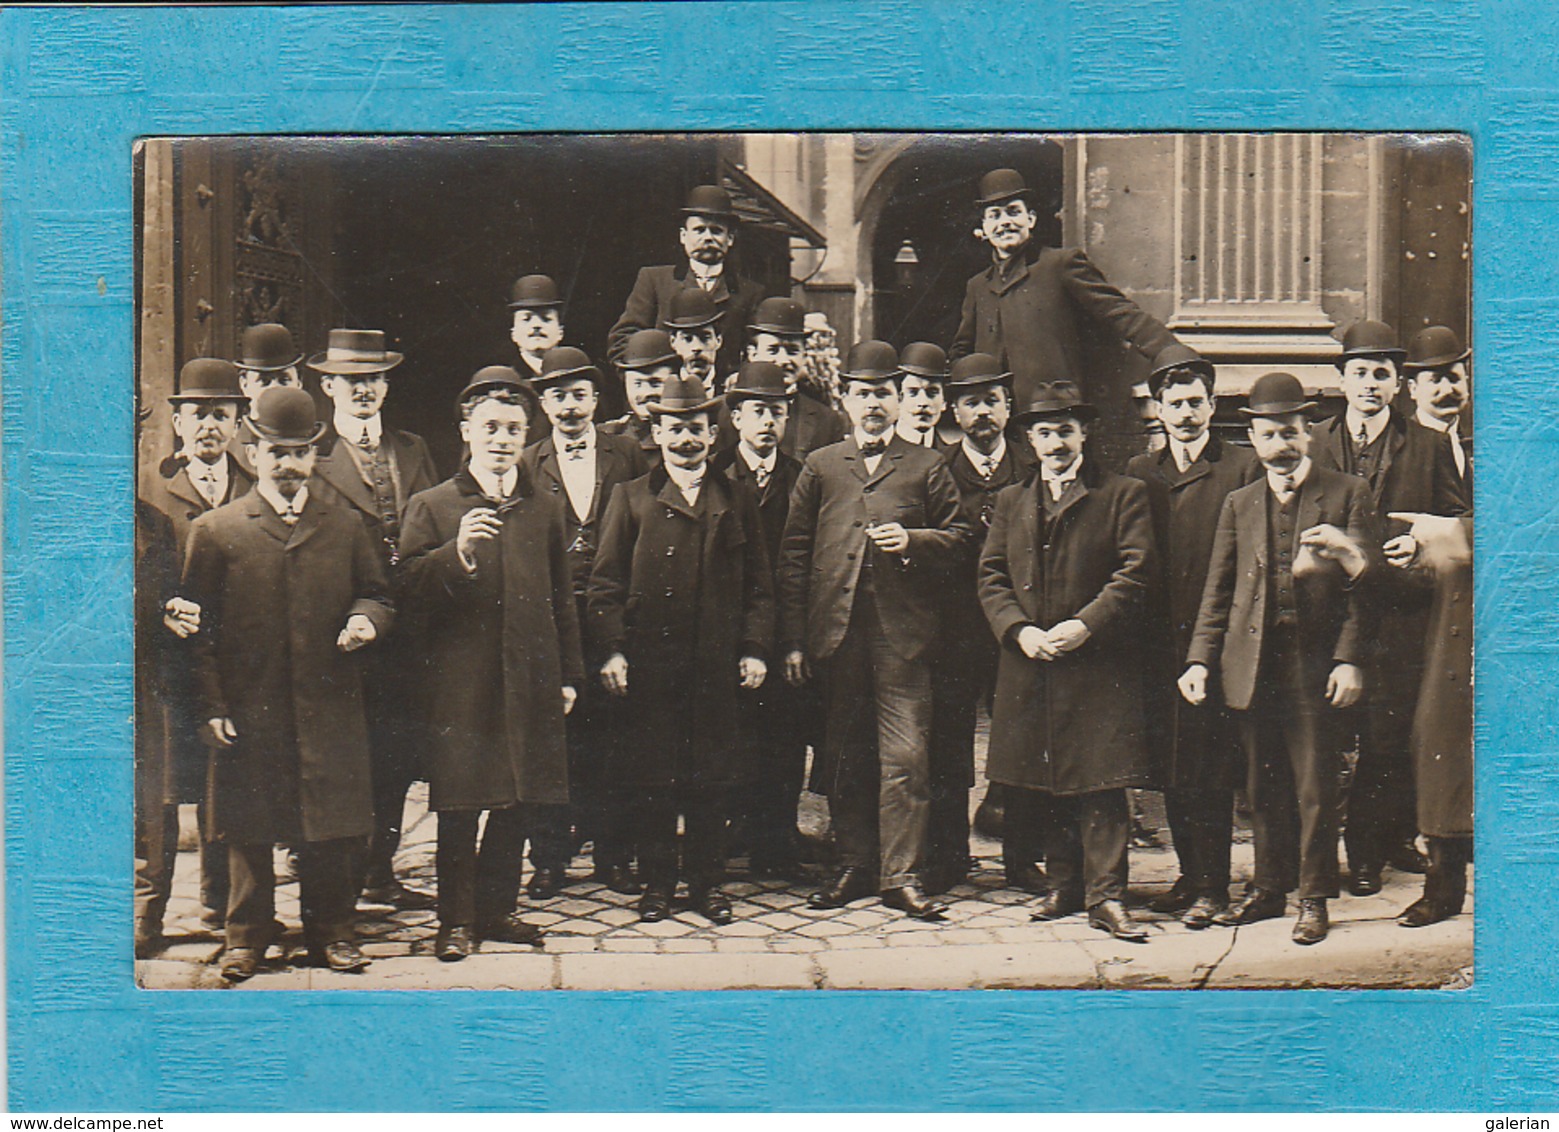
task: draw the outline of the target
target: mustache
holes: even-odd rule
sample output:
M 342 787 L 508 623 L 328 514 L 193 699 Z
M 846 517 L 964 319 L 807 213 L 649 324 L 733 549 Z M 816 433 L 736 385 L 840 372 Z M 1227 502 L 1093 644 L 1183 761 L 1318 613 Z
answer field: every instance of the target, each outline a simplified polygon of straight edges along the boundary
M 1463 404 L 1463 398 L 1461 394 L 1452 392 L 1436 396 L 1432 402 L 1437 407 L 1441 406 L 1458 405 Z

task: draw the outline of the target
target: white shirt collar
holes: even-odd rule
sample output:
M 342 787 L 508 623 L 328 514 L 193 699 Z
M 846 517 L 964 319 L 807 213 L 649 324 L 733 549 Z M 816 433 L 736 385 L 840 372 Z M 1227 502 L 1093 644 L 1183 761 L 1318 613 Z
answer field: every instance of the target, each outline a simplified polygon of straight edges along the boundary
M 1080 453 L 1067 469 L 1059 473 L 1052 473 L 1047 465 L 1041 464 L 1041 476 L 1045 483 L 1050 486 L 1052 498 L 1058 500 L 1079 473 L 1082 462 L 1082 457 Z
M 224 451 L 214 463 L 208 464 L 196 458 L 191 458 L 187 465 L 188 474 L 192 482 L 198 482 L 207 478 L 215 484 L 217 497 L 220 498 L 225 495 L 229 479 L 228 454 Z
M 896 424 L 895 430 L 899 436 L 912 445 L 925 447 L 934 445 L 936 434 L 935 425 L 924 432 L 919 431 L 905 418 L 901 417 Z
M 1267 481 L 1270 489 L 1275 493 L 1285 490 L 1285 480 L 1296 490 L 1306 481 L 1313 465 L 1308 454 L 1302 460 L 1293 473 L 1286 476 L 1267 469 Z
M 772 474 L 777 464 L 778 446 L 766 457 L 760 456 L 744 440 L 739 443 L 738 450 L 746 466 L 754 472 L 760 469 Z
M 1370 417 L 1363 417 L 1350 408 L 1345 411 L 1345 423 L 1350 439 L 1358 436 L 1362 421 L 1369 443 L 1373 443 L 1390 423 L 1391 411 L 1389 407 Z
M 707 461 L 696 468 L 682 468 L 668 462 L 663 465 L 672 482 L 677 486 L 690 506 L 695 505 L 707 468 Z
M 1183 471 L 1187 469 L 1198 460 L 1206 449 L 1210 439 L 1210 432 L 1205 432 L 1196 440 L 1187 444 L 1171 436 L 1168 440 L 1172 458 L 1176 461 L 1176 467 Z
M 301 487 L 290 503 L 278 492 L 270 482 L 260 479 L 256 484 L 255 489 L 280 517 L 290 513 L 300 515 L 308 500 L 308 487 L 306 483 Z
M 691 275 L 706 289 L 723 274 L 724 266 L 724 260 L 712 265 L 690 258 L 688 262 Z
M 480 468 L 473 463 L 467 467 L 483 492 L 489 499 L 504 500 L 510 496 L 515 488 L 518 476 L 518 466 L 509 468 L 501 477 L 496 476 L 486 469 Z
M 1415 418 L 1418 423 L 1437 432 L 1446 433 L 1456 440 L 1459 430 L 1459 415 L 1443 420 L 1432 415 L 1419 408 L 1416 412 Z
M 379 413 L 365 420 L 338 412 L 334 416 L 333 422 L 336 433 L 349 443 L 360 447 L 363 446 L 365 435 L 368 443 L 376 446 L 382 438 L 382 417 Z
M 999 465 L 1005 456 L 1007 444 L 1004 436 L 998 436 L 997 445 L 989 455 L 984 454 L 974 447 L 966 435 L 961 442 L 962 449 L 970 464 L 978 470 L 984 470 L 987 466 L 992 470 Z

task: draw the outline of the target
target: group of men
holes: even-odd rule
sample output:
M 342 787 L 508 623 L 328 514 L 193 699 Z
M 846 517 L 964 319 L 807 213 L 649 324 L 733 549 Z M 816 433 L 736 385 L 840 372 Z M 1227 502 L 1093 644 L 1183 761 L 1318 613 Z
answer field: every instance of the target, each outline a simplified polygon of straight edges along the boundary
M 1257 380 L 1244 407 L 1250 449 L 1213 434 L 1215 370 L 1101 277 L 1081 251 L 1035 248 L 1033 195 L 1011 169 L 985 176 L 977 203 L 993 263 L 970 281 L 953 348 L 864 340 L 848 351 L 833 404 L 801 387 L 806 310 L 730 269 L 738 218 L 721 188 L 694 189 L 680 230 L 686 263 L 643 270 L 607 343 L 608 368 L 562 340 L 564 301 L 548 276 L 519 278 L 509 299 L 517 364 L 481 368 L 455 398 L 463 462 L 440 483 L 423 440 L 382 422 L 391 371 L 402 361 L 379 331 L 338 329 L 309 361 L 333 414 L 320 422 L 289 331 L 271 323 L 246 330 L 237 361 L 193 359 L 170 400 L 178 447 L 139 506 L 137 955 L 156 953 L 171 881 L 179 802 L 199 802 L 202 898 L 210 925 L 225 927 L 224 978 L 252 977 L 276 937 L 274 847 L 293 851 L 305 937 L 317 963 L 348 972 L 368 964 L 353 940 L 356 903 L 437 908 L 436 956 L 456 962 L 485 940 L 535 943 L 541 932 L 517 911 L 527 844 L 532 900 L 556 897 L 582 844 L 591 844 L 594 881 L 634 895 L 643 921 L 670 916 L 680 880 L 692 909 L 716 925 L 733 919 L 726 860 L 745 854 L 752 875 L 801 882 L 811 873 L 795 822 L 804 779 L 828 797 L 838 868 L 808 898 L 819 909 L 871 898 L 918 919 L 942 918 L 940 895 L 967 877 L 977 712 L 990 712 L 989 780 L 1004 795 L 1003 862 L 1007 884 L 1038 895 L 1035 919 L 1079 914 L 1121 940 L 1147 938 L 1126 904 L 1131 788 L 1163 788 L 1182 876 L 1154 905 L 1196 928 L 1282 916 L 1297 887 L 1296 942 L 1318 942 L 1336 893 L 1342 753 L 1359 740 L 1343 820 L 1353 894 L 1379 892 L 1383 867 L 1429 872 L 1405 924 L 1429 923 L 1461 911 L 1471 839 L 1469 459 L 1455 428 L 1467 400 L 1467 354 L 1444 327 L 1420 331 L 1404 350 L 1380 322 L 1350 327 L 1336 363 L 1347 411 L 1312 430 L 1303 386 L 1281 372 Z M 1150 390 L 1168 441 L 1115 475 L 1092 457 L 1079 324 L 1090 318 L 1151 359 Z M 393 872 L 407 790 L 421 776 L 438 819 L 436 896 L 407 887 Z M 1236 787 L 1247 791 L 1256 845 L 1255 877 L 1231 905 L 1229 864 Z M 617 378 L 630 412 L 598 424 L 602 391 Z M 1393 408 L 1405 374 L 1416 418 Z

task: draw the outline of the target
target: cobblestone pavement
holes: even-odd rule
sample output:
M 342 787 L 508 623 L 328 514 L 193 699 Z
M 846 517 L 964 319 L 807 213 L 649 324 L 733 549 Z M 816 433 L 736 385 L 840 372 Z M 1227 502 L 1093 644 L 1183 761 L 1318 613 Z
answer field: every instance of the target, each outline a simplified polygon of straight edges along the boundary
M 998 843 L 975 835 L 976 868 L 968 881 L 944 896 L 951 910 L 940 925 L 911 920 L 868 899 L 837 910 L 812 910 L 804 903 L 811 886 L 750 880 L 736 861 L 727 887 L 737 919 L 717 928 L 686 907 L 662 923 L 639 923 L 633 900 L 587 880 L 588 860 L 575 859 L 575 883 L 554 899 L 536 903 L 521 894 L 524 918 L 546 929 L 540 948 L 488 943 L 464 962 L 443 964 L 432 957 L 435 915 L 363 905 L 358 941 L 374 962 L 361 974 L 343 975 L 306 966 L 294 881 L 278 885 L 278 916 L 289 928 L 266 968 L 241 989 L 561 989 L 1052 988 L 1347 986 L 1464 986 L 1472 979 L 1472 913 L 1417 931 L 1396 926 L 1393 917 L 1419 894 L 1422 878 L 1391 874 L 1381 895 L 1332 901 L 1333 933 L 1324 943 L 1306 949 L 1289 941 L 1292 917 L 1239 928 L 1190 932 L 1174 918 L 1148 912 L 1145 902 L 1173 882 L 1175 854 L 1166 847 L 1132 850 L 1131 901 L 1151 932 L 1147 944 L 1121 943 L 1088 926 L 1083 915 L 1048 924 L 1029 920 L 1030 895 L 1004 889 Z M 181 852 L 165 931 L 170 943 L 157 959 L 136 962 L 138 981 L 147 988 L 225 987 L 216 970 L 221 938 L 200 925 L 195 853 Z M 408 823 L 396 869 L 411 886 L 433 892 L 435 823 L 419 787 L 408 802 Z M 1250 874 L 1251 846 L 1235 844 L 1236 883 Z M 802 825 L 820 821 L 822 800 L 807 796 Z

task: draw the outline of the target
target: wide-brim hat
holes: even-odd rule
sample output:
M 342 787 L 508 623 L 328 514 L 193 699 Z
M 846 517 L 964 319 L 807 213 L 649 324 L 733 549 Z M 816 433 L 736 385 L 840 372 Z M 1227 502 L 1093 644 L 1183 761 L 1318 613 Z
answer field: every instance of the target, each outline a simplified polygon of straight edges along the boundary
M 560 382 L 581 379 L 590 380 L 598 389 L 602 380 L 602 375 L 583 350 L 573 346 L 557 346 L 546 351 L 543 356 L 541 372 L 530 381 L 530 386 L 539 393 L 549 386 Z
M 940 346 L 926 342 L 912 342 L 904 347 L 903 351 L 899 353 L 898 366 L 904 373 L 931 380 L 946 381 L 951 375 L 946 353 Z
M 1446 367 L 1470 358 L 1470 349 L 1463 347 L 1458 336 L 1451 328 L 1443 326 L 1431 326 L 1418 331 L 1409 342 L 1402 368 L 1406 373 Z
M 1284 372 L 1273 372 L 1264 375 L 1256 380 L 1249 393 L 1247 406 L 1240 407 L 1239 412 L 1247 418 L 1288 416 L 1297 413 L 1308 413 L 1317 403 L 1307 399 L 1302 383 L 1294 375 Z
M 772 362 L 762 361 L 751 361 L 742 365 L 733 383 L 727 390 L 724 396 L 726 403 L 733 407 L 742 401 L 752 399 L 783 401 L 789 399 L 784 371 Z
M 195 358 L 185 363 L 180 372 L 177 392 L 167 398 L 170 404 L 177 405 L 182 402 L 213 401 L 228 401 L 245 402 L 249 399 L 241 392 L 239 368 L 225 359 L 209 358 Z
M 528 422 L 536 420 L 542 411 L 539 396 L 528 380 L 522 377 L 513 367 L 495 365 L 484 367 L 476 372 L 457 397 L 456 402 L 457 417 L 466 403 L 482 392 L 497 388 L 509 389 L 519 393 L 526 402 Z
M 327 375 L 347 375 L 386 372 L 403 362 L 403 354 L 385 349 L 386 338 L 382 330 L 333 329 L 329 332 L 327 349 L 310 357 L 306 365 L 310 368 Z
M 695 378 L 677 377 L 665 382 L 659 402 L 652 402 L 644 407 L 652 416 L 675 415 L 689 415 L 701 412 L 714 412 L 724 399 L 717 397 L 710 397 L 702 382 Z
M 1343 368 L 1348 359 L 1357 357 L 1390 359 L 1401 367 L 1407 353 L 1398 343 L 1396 332 L 1388 325 L 1380 321 L 1365 319 L 1356 321 L 1349 326 L 1341 338 L 1342 351 L 1336 359 L 1336 364 L 1339 369 Z
M 1084 423 L 1095 420 L 1098 416 L 1097 408 L 1082 398 L 1081 391 L 1075 383 L 1068 381 L 1055 381 L 1036 383 L 1028 405 L 1013 417 L 1013 421 L 1018 429 L 1023 430 L 1037 420 L 1060 416 L 1070 416 Z
M 620 370 L 646 370 L 665 365 L 680 365 L 680 358 L 672 346 L 669 335 L 662 329 L 647 329 L 635 332 L 625 342 L 622 356 L 618 364 Z
M 254 401 L 247 423 L 256 439 L 276 444 L 299 446 L 316 443 L 325 431 L 327 423 L 318 419 L 314 398 L 305 390 L 295 386 L 272 386 L 261 392 Z
M 1033 190 L 1028 187 L 1024 178 L 1018 171 L 1008 168 L 1000 168 L 986 173 L 981 179 L 979 185 L 979 195 L 976 205 L 982 209 L 1014 198 L 1021 197 L 1032 201 L 1034 196 Z
M 539 274 L 522 276 L 511 286 L 511 297 L 508 305 L 511 310 L 555 308 L 563 305 L 554 280 L 548 276 Z
M 801 303 L 788 297 L 776 296 L 763 299 L 755 309 L 747 329 L 749 334 L 764 333 L 778 337 L 804 338 L 807 332 L 805 322 L 807 312 Z
M 666 328 L 687 330 L 696 329 L 716 323 L 722 318 L 723 311 L 708 294 L 698 287 L 687 287 L 674 294 L 668 304 L 666 317 L 663 324 Z
M 302 361 L 304 353 L 296 348 L 290 331 L 283 325 L 276 323 L 262 323 L 245 329 L 241 338 L 240 355 L 236 363 L 241 369 L 265 372 L 274 372 L 294 367 Z
M 874 382 L 890 379 L 898 381 L 902 373 L 896 351 L 889 343 L 879 340 L 865 340 L 855 344 L 848 353 L 845 365 L 838 377 L 841 383 L 852 380 Z
M 949 401 L 963 392 L 998 384 L 1010 387 L 1013 377 L 1012 373 L 1003 369 L 996 357 L 987 353 L 975 352 L 960 358 L 952 364 L 951 373 L 946 386 L 946 393 Z
M 688 195 L 686 204 L 681 210 L 684 215 L 698 215 L 725 220 L 734 224 L 738 219 L 728 192 L 718 185 L 700 185 L 693 188 Z
M 1214 365 L 1192 348 L 1177 342 L 1166 346 L 1155 355 L 1148 378 L 1148 386 L 1151 394 L 1156 396 L 1167 383 L 1170 375 L 1177 371 L 1187 371 L 1205 376 L 1210 388 L 1217 378 Z

